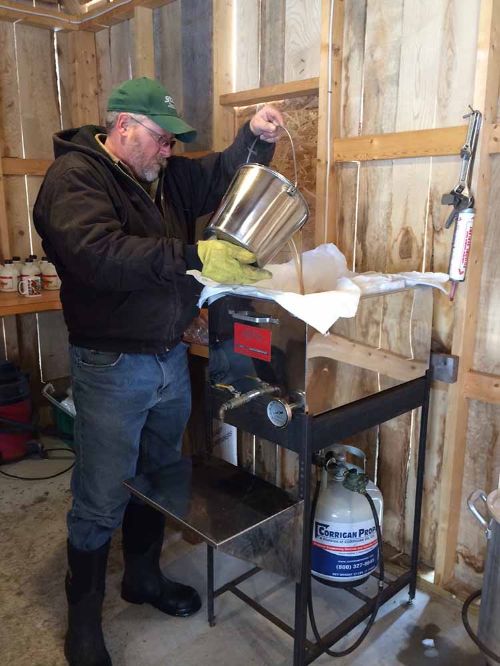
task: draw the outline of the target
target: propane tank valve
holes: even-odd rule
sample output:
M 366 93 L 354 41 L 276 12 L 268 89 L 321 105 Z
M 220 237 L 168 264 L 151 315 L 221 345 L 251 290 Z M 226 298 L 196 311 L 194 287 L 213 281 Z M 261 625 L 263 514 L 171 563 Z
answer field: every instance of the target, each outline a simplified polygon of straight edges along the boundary
M 359 472 L 355 469 L 349 469 L 346 474 L 343 481 L 343 486 L 347 489 L 357 493 L 366 494 L 366 489 L 369 479 L 367 475 Z

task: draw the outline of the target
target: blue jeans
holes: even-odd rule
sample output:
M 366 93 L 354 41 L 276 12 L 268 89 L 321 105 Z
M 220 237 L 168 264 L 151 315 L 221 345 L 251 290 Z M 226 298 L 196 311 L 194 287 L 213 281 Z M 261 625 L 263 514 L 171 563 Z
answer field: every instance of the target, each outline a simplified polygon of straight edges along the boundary
M 185 343 L 179 343 L 175 348 L 162 354 L 131 354 L 111 352 L 101 352 L 74 346 L 70 348 L 74 400 L 76 409 L 74 436 L 76 459 L 72 480 L 73 504 L 67 519 L 70 544 L 81 550 L 94 550 L 103 545 L 121 523 L 130 495 L 122 482 L 141 472 L 149 472 L 178 460 L 181 454 L 182 436 L 191 410 L 191 392 Z

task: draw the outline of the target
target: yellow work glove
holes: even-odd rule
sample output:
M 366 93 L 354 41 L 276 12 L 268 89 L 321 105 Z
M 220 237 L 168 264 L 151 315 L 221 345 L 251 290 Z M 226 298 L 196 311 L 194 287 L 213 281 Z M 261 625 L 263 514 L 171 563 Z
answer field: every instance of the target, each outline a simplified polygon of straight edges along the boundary
M 217 282 L 232 284 L 248 284 L 272 277 L 269 271 L 248 265 L 255 262 L 256 258 L 254 254 L 246 249 L 229 242 L 212 238 L 205 241 L 199 241 L 197 245 L 198 254 L 203 265 L 201 274 Z

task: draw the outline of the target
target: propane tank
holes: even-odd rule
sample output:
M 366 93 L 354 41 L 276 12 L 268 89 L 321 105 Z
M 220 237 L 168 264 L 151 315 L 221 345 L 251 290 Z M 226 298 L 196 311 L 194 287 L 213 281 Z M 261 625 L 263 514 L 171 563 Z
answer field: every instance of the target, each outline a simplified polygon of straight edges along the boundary
M 348 472 L 350 477 L 366 478 L 359 468 L 348 464 L 345 459 L 345 449 L 354 447 L 336 447 L 333 456 L 327 461 L 322 474 L 321 485 L 314 517 L 312 546 L 311 567 L 313 577 L 319 581 L 334 586 L 347 587 L 361 585 L 377 567 L 379 556 L 379 547 L 374 519 L 370 505 L 362 493 L 351 488 L 349 484 L 344 485 Z M 370 494 L 376 508 L 380 525 L 382 525 L 383 498 L 381 492 L 373 482 L 367 481 L 366 492 Z

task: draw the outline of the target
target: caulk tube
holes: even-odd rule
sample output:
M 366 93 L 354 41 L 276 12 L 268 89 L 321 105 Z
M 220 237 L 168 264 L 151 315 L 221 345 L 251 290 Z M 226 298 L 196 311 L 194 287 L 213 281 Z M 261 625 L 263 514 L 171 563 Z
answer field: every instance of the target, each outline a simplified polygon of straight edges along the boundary
M 449 279 L 453 282 L 450 297 L 452 300 L 456 287 L 456 283 L 465 280 L 466 273 L 472 237 L 472 234 L 475 212 L 473 208 L 468 208 L 460 211 L 456 219 L 449 264 Z

